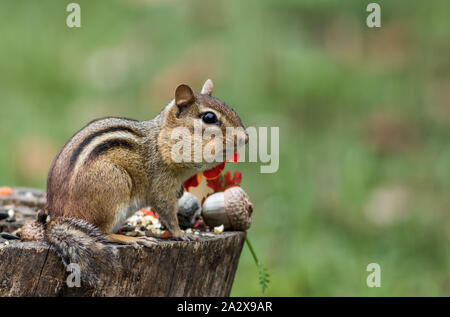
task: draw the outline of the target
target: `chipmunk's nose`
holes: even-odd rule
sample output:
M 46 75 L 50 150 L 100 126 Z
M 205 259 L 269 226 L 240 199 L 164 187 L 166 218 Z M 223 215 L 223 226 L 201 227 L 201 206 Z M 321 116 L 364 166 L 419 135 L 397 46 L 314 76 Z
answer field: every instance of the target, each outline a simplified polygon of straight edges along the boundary
M 249 136 L 246 130 L 245 133 L 245 144 L 248 144 L 249 140 Z

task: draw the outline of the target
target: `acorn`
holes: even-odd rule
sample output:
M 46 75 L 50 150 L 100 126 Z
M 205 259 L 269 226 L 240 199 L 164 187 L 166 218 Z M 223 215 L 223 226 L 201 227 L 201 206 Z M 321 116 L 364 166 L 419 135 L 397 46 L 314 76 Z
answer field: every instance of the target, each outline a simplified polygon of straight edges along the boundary
M 249 200 L 248 196 L 242 188 L 238 186 L 229 188 L 223 192 L 219 192 L 207 197 L 202 206 L 202 215 L 206 223 L 211 227 L 217 227 L 223 225 L 225 230 L 230 229 L 240 231 L 244 231 L 248 230 L 251 224 L 251 217 L 253 210 L 253 205 Z
M 44 226 L 40 223 L 39 223 L 35 220 L 30 219 L 26 219 L 22 227 L 18 230 L 18 233 L 20 237 L 23 241 L 40 241 L 44 240 Z
M 192 228 L 196 223 L 200 217 L 201 213 L 201 204 L 199 200 L 192 194 L 186 191 L 185 191 L 182 197 L 178 200 L 177 209 L 177 214 L 180 227 L 182 229 Z

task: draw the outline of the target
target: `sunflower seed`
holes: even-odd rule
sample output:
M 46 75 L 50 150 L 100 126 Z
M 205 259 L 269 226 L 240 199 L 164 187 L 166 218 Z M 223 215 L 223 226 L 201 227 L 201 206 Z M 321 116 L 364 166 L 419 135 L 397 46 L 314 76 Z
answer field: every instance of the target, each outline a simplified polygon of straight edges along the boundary
M 3 232 L 0 234 L 2 238 L 9 240 L 20 240 L 20 237 L 17 236 L 7 232 Z

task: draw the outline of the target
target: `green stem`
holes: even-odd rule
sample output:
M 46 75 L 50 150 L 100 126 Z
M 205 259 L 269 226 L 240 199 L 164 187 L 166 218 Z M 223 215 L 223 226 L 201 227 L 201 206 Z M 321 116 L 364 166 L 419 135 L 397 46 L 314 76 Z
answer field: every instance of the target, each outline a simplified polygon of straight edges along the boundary
M 252 255 L 257 266 L 260 266 L 260 264 L 256 254 L 250 241 L 248 238 L 248 236 L 246 236 L 246 242 L 249 249 Z

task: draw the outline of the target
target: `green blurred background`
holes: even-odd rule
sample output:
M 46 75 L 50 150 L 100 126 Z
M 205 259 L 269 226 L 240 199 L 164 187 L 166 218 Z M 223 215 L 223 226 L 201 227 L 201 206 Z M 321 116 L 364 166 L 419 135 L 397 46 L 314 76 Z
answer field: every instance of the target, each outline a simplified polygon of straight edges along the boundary
M 367 1 L 310 0 L 260 1 L 251 0 L 196 1 L 140 0 L 104 1 L 80 0 L 82 28 L 69 29 L 65 23 L 67 1 L 9 1 L 0 3 L 0 185 L 45 187 L 47 170 L 58 150 L 73 133 L 93 118 L 112 115 L 143 119 L 154 117 L 172 97 L 177 83 L 185 82 L 199 90 L 206 77 L 215 81 L 215 95 L 236 109 L 246 126 L 280 126 L 280 166 L 276 174 L 260 174 L 259 163 L 241 163 L 230 167 L 243 171 L 243 186 L 256 206 L 253 225 L 248 234 L 261 260 L 271 273 L 271 282 L 265 295 L 276 296 L 406 296 L 450 295 L 450 34 L 450 1 L 377 1 L 381 6 L 382 28 L 370 29 L 365 25 Z M 249 250 L 244 247 L 232 292 L 234 296 L 262 296 L 255 266 Z M 368 288 L 366 266 L 373 261 L 381 265 L 381 288 Z

